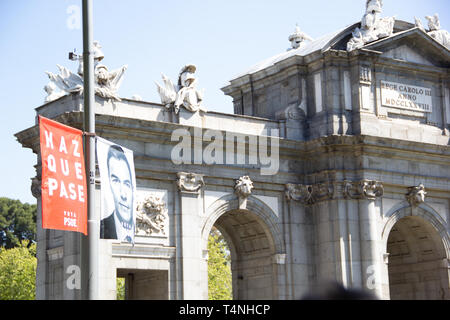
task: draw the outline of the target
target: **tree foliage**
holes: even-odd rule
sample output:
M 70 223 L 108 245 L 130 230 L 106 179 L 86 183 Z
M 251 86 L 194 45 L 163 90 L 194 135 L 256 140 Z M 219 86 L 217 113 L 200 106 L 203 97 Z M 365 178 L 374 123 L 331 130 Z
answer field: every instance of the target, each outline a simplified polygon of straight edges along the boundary
M 20 245 L 24 240 L 28 240 L 28 246 L 30 246 L 35 239 L 36 235 L 36 218 L 37 206 L 26 203 L 24 204 L 19 201 L 6 198 L 0 198 L 0 246 L 8 249 L 21 246 Z
M 35 300 L 35 284 L 37 260 L 35 256 L 36 254 L 36 244 L 31 244 L 26 240 L 18 247 L 10 249 L 0 248 L 0 300 Z
M 230 253 L 226 241 L 217 229 L 214 228 L 209 237 L 208 246 L 209 253 L 208 264 L 208 292 L 209 300 L 232 300 L 232 286 L 231 263 Z
M 118 278 L 120 277 L 116 278 L 116 300 L 125 300 L 125 278 Z

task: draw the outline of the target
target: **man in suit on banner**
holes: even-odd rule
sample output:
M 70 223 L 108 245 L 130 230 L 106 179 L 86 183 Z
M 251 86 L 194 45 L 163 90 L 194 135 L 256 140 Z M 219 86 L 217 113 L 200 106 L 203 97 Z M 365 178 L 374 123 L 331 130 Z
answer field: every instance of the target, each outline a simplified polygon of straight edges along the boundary
M 135 227 L 134 214 L 134 173 L 127 158 L 123 148 L 117 145 L 110 145 L 106 157 L 106 172 L 104 167 L 100 172 L 103 175 L 107 173 L 107 179 L 103 178 L 102 183 L 108 181 L 114 205 L 114 210 L 109 212 L 103 212 L 103 218 L 100 225 L 100 239 L 115 239 L 132 243 L 134 240 Z M 108 207 L 104 206 L 103 210 L 108 210 Z M 102 185 L 105 189 L 107 186 Z M 99 166 L 100 164 L 100 156 L 99 158 Z M 105 191 L 102 189 L 102 194 Z

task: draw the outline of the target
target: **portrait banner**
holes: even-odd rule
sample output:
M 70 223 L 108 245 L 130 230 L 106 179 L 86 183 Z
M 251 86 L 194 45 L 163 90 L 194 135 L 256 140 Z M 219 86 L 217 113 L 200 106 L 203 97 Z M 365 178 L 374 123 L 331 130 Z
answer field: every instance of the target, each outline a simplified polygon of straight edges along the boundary
M 99 137 L 96 137 L 96 150 L 100 176 L 101 186 L 101 208 L 100 239 L 113 239 L 127 242 L 134 243 L 135 228 L 136 222 L 136 184 L 133 153 L 131 150 Z
M 82 131 L 51 120 L 39 115 L 40 140 L 40 144 L 42 168 L 42 183 L 41 187 L 42 211 L 42 227 L 45 229 L 51 229 L 80 232 L 87 235 L 87 196 L 86 175 L 83 150 L 83 146 Z

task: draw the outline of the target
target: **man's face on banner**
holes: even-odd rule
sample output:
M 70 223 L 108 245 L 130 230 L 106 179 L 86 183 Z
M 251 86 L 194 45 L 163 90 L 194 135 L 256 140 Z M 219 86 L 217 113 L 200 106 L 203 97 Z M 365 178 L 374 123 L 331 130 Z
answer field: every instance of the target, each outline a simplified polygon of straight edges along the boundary
M 133 196 L 132 178 L 126 161 L 123 159 L 119 159 L 112 156 L 109 160 L 109 175 L 111 190 L 113 195 L 115 206 L 116 212 L 121 216 L 123 220 L 128 221 L 131 219 L 132 212 Z

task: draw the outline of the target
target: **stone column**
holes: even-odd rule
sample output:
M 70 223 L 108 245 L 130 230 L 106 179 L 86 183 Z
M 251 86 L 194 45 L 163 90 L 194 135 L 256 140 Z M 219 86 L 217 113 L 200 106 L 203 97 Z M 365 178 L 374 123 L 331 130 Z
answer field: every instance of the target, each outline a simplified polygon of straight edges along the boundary
M 199 174 L 178 172 L 178 184 L 180 199 L 180 223 L 178 233 L 180 238 L 178 244 L 177 250 L 181 250 L 181 260 L 182 294 L 178 296 L 185 300 L 202 300 L 208 298 L 208 283 L 202 273 L 207 272 L 207 259 L 202 252 L 200 215 L 203 210 L 201 191 L 204 184 L 203 175 Z
M 381 274 L 383 266 L 383 258 L 380 245 L 381 243 L 381 234 L 377 231 L 378 223 L 378 214 L 375 201 L 383 195 L 384 191 L 382 183 L 375 181 L 365 180 L 357 182 L 354 186 L 357 191 L 358 196 L 360 239 L 360 248 L 361 270 L 362 285 L 364 289 L 371 291 L 380 298 L 382 297 L 382 287 Z
M 169 270 L 168 274 L 169 292 L 169 300 L 175 300 L 177 299 L 176 280 L 176 264 L 175 257 L 173 257 L 169 259 Z
M 375 207 L 375 201 L 370 199 L 359 201 L 360 229 L 361 260 L 361 267 L 363 283 L 363 288 L 370 290 L 374 290 L 378 297 L 381 297 L 380 279 L 381 267 L 381 257 L 379 257 L 378 238 L 376 227 L 377 221 Z
M 285 300 L 287 299 L 286 292 L 286 286 L 287 286 L 285 274 L 286 254 L 274 254 L 272 260 L 273 258 L 273 286 L 272 299 Z
M 73 232 L 64 232 L 63 240 L 64 242 L 63 272 L 64 276 L 63 277 L 63 300 L 81 300 L 81 270 L 84 266 L 81 265 L 80 256 L 81 234 Z
M 32 178 L 31 190 L 32 194 L 37 200 L 36 234 L 37 247 L 36 250 L 37 261 L 36 280 L 36 300 L 44 300 L 47 298 L 46 293 L 47 257 L 46 248 L 47 244 L 46 237 L 46 231 L 42 227 L 42 217 L 41 194 L 41 177 L 39 173 L 36 177 Z M 37 172 L 41 172 L 40 165 L 38 169 L 37 167 Z
M 335 232 L 338 237 L 335 241 L 336 260 L 337 279 L 346 287 L 350 287 L 352 282 L 351 279 L 352 274 L 351 270 L 350 247 L 349 238 L 350 240 L 349 234 L 348 219 L 344 201 L 340 200 L 335 200 L 331 203 L 331 207 L 332 213 L 334 210 L 334 218 L 335 222 L 334 227 Z
M 290 244 L 285 245 L 288 253 L 286 262 L 290 268 L 291 272 L 291 289 L 293 299 L 300 299 L 311 290 L 312 285 L 316 283 L 313 278 L 323 280 L 323 276 L 329 276 L 334 278 L 335 272 L 328 272 L 324 270 L 331 266 L 329 259 L 334 259 L 334 256 L 330 257 L 328 248 L 333 245 L 332 241 L 324 238 L 332 237 L 329 231 L 331 222 L 328 220 L 329 206 L 320 202 L 327 202 L 334 198 L 334 186 L 330 183 L 324 183 L 312 185 L 298 185 L 290 184 L 286 185 L 286 197 L 288 204 Z
M 360 288 L 362 287 L 361 268 L 361 258 L 360 235 L 359 219 L 358 210 L 358 200 L 349 199 L 345 201 L 346 214 L 347 218 L 347 233 L 346 237 L 348 242 L 348 268 L 349 280 L 348 285 L 349 287 Z

